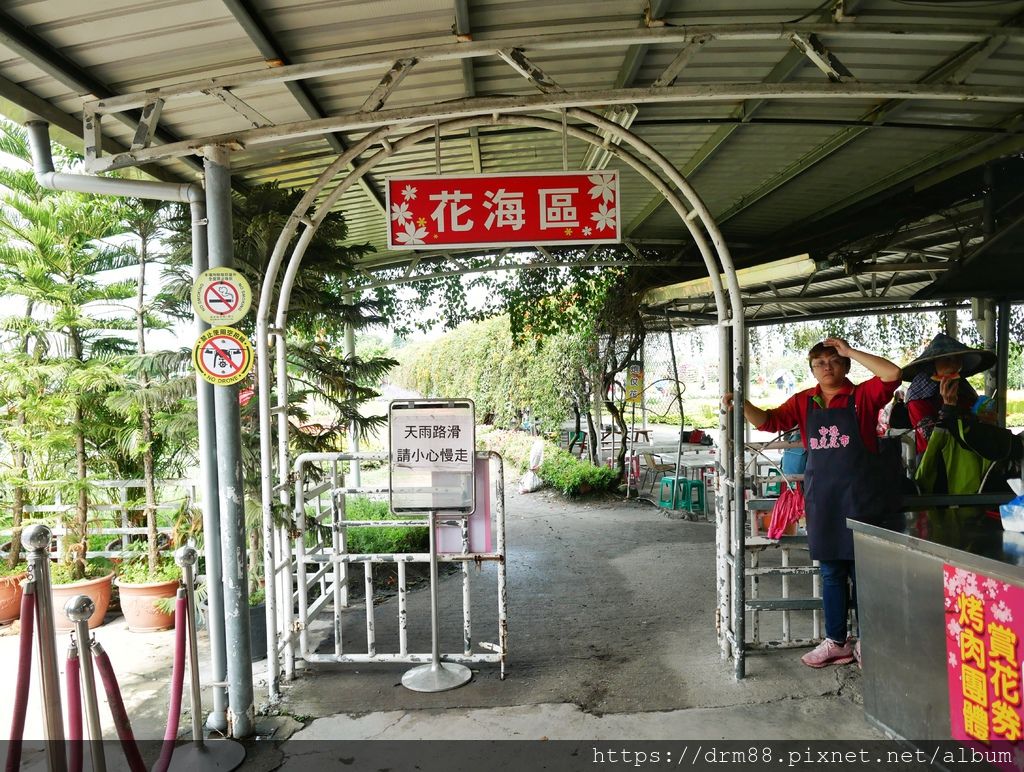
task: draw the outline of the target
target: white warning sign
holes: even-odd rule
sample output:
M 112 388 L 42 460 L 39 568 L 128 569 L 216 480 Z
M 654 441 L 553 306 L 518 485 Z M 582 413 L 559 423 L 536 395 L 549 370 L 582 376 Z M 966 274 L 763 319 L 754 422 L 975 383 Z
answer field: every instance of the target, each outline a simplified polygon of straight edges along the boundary
M 224 268 L 214 268 L 203 272 L 193 285 L 192 296 L 193 306 L 200 318 L 210 324 L 233 324 L 243 319 L 250 307 L 252 298 L 249 285 L 245 278 L 236 270 Z
M 234 384 L 244 379 L 251 371 L 254 357 L 253 349 L 247 337 L 237 329 L 226 327 L 214 327 L 202 334 L 197 340 L 193 348 L 193 363 L 198 373 L 209 383 L 225 386 Z

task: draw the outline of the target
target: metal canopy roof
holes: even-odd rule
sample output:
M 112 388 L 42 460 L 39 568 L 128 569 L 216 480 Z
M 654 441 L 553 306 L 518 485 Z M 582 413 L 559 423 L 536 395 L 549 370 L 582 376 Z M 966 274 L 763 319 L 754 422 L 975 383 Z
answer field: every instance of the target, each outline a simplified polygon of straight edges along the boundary
M 557 132 L 485 122 L 490 114 L 536 115 L 560 121 L 562 108 L 587 107 L 631 131 L 674 163 L 697 189 L 722 229 L 738 266 L 759 265 L 807 252 L 818 268 L 808 276 L 776 278 L 744 290 L 752 321 L 887 307 L 928 289 L 943 272 L 968 271 L 973 294 L 1024 298 L 1024 271 L 1019 270 L 1024 97 L 1024 2 L 919 0 L 807 1 L 561 0 L 118 0 L 14 0 L 0 12 L 0 111 L 19 121 L 39 115 L 84 146 L 93 171 L 139 164 L 161 178 L 196 179 L 199 148 L 212 143 L 230 144 L 236 185 L 270 181 L 304 189 L 341 153 L 381 126 L 391 127 L 388 142 L 447 118 L 479 115 L 482 123 L 388 157 L 340 198 L 353 242 L 369 242 L 379 249 L 360 265 L 367 284 L 391 283 L 428 275 L 528 264 L 631 261 L 655 287 L 707 275 L 683 223 L 646 180 L 614 158 Z M 624 247 L 582 253 L 551 249 L 532 254 L 386 253 L 382 181 L 387 174 L 498 172 L 561 169 L 564 161 L 570 169 L 620 167 Z M 708 297 L 664 299 L 661 306 L 696 322 L 712 310 Z M 997 276 L 984 266 L 997 255 L 1009 270 Z M 949 280 L 936 297 L 955 298 L 958 281 Z

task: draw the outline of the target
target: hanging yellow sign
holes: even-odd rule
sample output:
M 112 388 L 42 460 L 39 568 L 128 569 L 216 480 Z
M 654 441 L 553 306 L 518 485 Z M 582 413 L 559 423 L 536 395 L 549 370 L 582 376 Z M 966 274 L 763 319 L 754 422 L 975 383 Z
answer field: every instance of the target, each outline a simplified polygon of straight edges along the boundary
M 644 390 L 644 374 L 642 362 L 631 362 L 627 368 L 627 376 L 625 390 L 625 401 L 629 403 L 638 403 L 642 401 L 642 394 Z

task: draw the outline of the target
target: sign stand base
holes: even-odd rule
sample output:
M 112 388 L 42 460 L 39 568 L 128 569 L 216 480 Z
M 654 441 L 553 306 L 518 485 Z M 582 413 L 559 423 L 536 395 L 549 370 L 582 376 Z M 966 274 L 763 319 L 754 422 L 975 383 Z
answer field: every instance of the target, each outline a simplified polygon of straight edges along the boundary
M 402 678 L 402 685 L 413 691 L 430 693 L 444 691 L 456 688 L 468 682 L 472 676 L 471 670 L 466 666 L 455 663 L 431 663 L 418 666 L 407 671 Z
M 185 772 L 199 770 L 203 772 L 229 772 L 240 766 L 245 759 L 246 751 L 244 746 L 232 740 L 220 739 L 176 748 L 169 766 L 169 772 Z

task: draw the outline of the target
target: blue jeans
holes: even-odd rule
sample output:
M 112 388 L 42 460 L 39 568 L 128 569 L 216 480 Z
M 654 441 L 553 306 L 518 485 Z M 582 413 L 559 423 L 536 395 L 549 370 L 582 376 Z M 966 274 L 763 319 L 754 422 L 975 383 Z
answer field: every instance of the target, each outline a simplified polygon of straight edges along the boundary
M 820 561 L 820 572 L 822 579 L 822 594 L 826 637 L 841 644 L 847 640 L 847 631 L 848 613 L 850 608 L 856 609 L 856 580 L 853 560 L 834 560 L 832 561 Z

